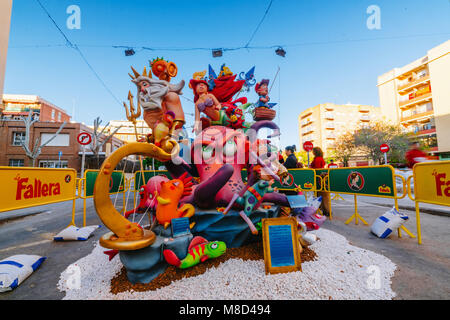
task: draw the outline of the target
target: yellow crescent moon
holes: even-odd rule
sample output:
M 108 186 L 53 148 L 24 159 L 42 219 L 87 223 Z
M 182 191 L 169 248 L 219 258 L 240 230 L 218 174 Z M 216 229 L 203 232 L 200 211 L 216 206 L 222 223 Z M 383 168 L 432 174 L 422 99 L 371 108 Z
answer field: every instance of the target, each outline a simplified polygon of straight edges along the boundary
M 115 167 L 120 163 L 120 161 L 130 155 L 141 155 L 151 157 L 163 162 L 170 160 L 174 154 L 178 154 L 179 146 L 175 141 L 175 146 L 170 154 L 153 144 L 143 143 L 130 143 L 123 146 L 110 155 L 103 163 L 101 167 L 94 186 L 94 203 L 98 216 L 107 228 L 111 231 L 100 238 L 100 244 L 105 248 L 121 250 L 135 250 L 143 248 L 153 244 L 156 239 L 155 234 L 149 230 L 144 230 L 136 224 L 132 223 L 119 213 L 114 206 L 109 195 L 109 185 L 111 177 Z

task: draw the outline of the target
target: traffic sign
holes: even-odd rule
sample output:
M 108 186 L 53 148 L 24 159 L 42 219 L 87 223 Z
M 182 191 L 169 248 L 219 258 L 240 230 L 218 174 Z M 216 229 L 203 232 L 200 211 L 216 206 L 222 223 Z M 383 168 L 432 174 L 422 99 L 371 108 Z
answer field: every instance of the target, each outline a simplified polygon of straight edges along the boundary
M 304 150 L 308 152 L 312 151 L 314 147 L 313 143 L 310 141 L 306 141 L 303 145 Z
M 380 147 L 380 151 L 384 153 L 386 153 L 390 151 L 390 149 L 389 145 L 385 144 L 382 144 Z
M 82 132 L 77 136 L 77 140 L 79 144 L 84 145 L 88 145 L 92 142 L 92 138 L 90 134 L 86 132 Z

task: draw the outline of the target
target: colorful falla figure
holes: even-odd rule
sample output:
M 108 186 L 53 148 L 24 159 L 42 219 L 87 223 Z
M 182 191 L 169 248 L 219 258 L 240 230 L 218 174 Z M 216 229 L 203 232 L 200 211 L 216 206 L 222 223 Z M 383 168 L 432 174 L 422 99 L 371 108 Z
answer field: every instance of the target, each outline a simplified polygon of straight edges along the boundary
M 255 89 L 256 92 L 259 96 L 258 102 L 255 105 L 256 108 L 262 107 L 271 109 L 277 104 L 275 103 L 269 103 L 270 99 L 268 95 L 268 87 L 270 80 L 266 79 L 263 79 L 262 81 L 256 84 Z
M 220 117 L 221 104 L 214 95 L 209 92 L 209 86 L 206 80 L 196 80 L 194 79 L 190 81 L 190 85 L 194 92 L 195 96 L 194 100 L 196 108 L 195 109 L 195 119 L 194 132 L 199 133 L 200 129 L 199 126 L 201 122 L 200 115 L 202 113 L 206 114 L 210 121 L 219 121 Z
M 168 263 L 177 267 L 181 269 L 185 269 L 196 265 L 209 259 L 216 258 L 224 254 L 227 248 L 225 242 L 218 241 L 210 242 L 202 237 L 196 236 L 192 241 L 189 246 L 187 256 L 181 261 L 172 250 L 167 249 L 163 251 L 163 255 Z
M 137 89 L 138 110 L 143 109 L 143 118 L 153 132 L 157 123 L 163 116 L 166 112 L 170 111 L 175 114 L 174 121 L 174 129 L 180 129 L 185 124 L 185 117 L 179 96 L 181 95 L 185 84 L 183 80 L 177 84 L 173 84 L 169 81 L 177 75 L 178 70 L 175 63 L 166 61 L 162 59 L 158 58 L 150 62 L 151 69 L 148 73 L 146 67 L 141 74 L 132 67 L 133 72 L 130 76 Z M 128 97 L 130 106 L 130 110 L 134 110 L 133 96 L 130 91 Z M 157 77 L 153 79 L 152 72 Z
M 168 137 L 169 137 L 170 129 L 172 128 L 175 117 L 175 113 L 171 111 L 167 111 L 163 116 L 162 119 L 158 121 L 154 130 L 153 137 L 154 143 L 157 147 L 161 147 L 162 142 Z
M 184 217 L 191 218 L 195 213 L 195 208 L 190 204 L 184 203 L 179 209 L 179 204 L 180 200 L 183 196 L 187 196 L 191 194 L 193 184 L 190 177 L 187 177 L 187 172 L 178 178 L 168 181 L 162 181 L 160 192 L 156 197 L 158 204 L 156 208 L 156 218 L 159 224 L 163 225 L 165 230 L 171 224 L 171 220 L 177 218 Z M 191 223 L 190 227 L 192 228 L 196 223 Z
M 253 185 L 247 189 L 242 197 L 240 197 L 236 194 L 226 209 L 225 208 L 224 214 L 227 214 L 230 209 L 234 203 L 241 205 L 244 209 L 239 214 L 249 226 L 249 227 L 254 235 L 258 235 L 258 231 L 248 216 L 252 213 L 254 209 L 258 207 L 266 193 L 270 193 L 276 191 L 272 186 L 275 180 L 273 179 L 269 181 L 260 180 Z

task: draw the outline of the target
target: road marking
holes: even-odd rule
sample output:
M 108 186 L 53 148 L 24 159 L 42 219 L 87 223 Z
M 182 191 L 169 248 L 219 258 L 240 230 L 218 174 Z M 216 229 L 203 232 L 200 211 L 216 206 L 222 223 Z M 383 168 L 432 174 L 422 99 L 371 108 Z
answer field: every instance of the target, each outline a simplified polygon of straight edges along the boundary
M 16 249 L 25 248 L 35 246 L 46 243 L 51 242 L 53 241 L 51 240 L 41 240 L 43 241 L 31 242 L 33 243 L 24 244 L 7 248 L 3 249 L 0 250 L 0 252 L 4 252 L 9 251 Z

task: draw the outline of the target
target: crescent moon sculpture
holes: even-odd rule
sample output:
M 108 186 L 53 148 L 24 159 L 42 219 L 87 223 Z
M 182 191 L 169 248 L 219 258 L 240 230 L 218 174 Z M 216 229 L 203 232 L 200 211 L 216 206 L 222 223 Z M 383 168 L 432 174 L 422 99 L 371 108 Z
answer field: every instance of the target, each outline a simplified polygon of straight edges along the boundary
M 147 247 L 154 243 L 156 239 L 156 235 L 151 230 L 145 230 L 139 225 L 128 220 L 117 211 L 110 198 L 109 191 L 109 184 L 113 171 L 122 159 L 130 155 L 138 155 L 147 156 L 158 160 L 164 162 L 171 160 L 179 151 L 179 146 L 174 140 L 174 147 L 171 153 L 167 152 L 153 144 L 143 143 L 130 143 L 118 149 L 113 153 L 103 162 L 96 180 L 94 188 L 94 203 L 98 216 L 107 228 L 112 231 L 100 237 L 100 244 L 104 247 L 109 249 L 126 250 L 135 250 Z

